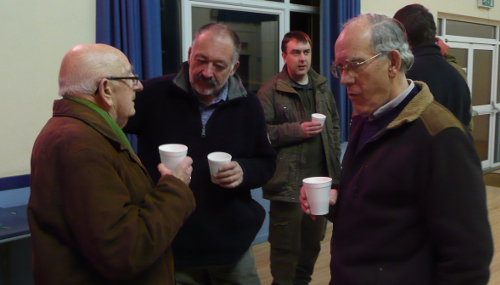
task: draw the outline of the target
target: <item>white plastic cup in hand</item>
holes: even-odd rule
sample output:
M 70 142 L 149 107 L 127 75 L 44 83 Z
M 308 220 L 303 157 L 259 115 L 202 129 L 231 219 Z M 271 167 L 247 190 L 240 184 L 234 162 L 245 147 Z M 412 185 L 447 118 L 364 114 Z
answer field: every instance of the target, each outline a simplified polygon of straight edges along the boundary
M 161 161 L 168 169 L 173 170 L 174 170 L 181 161 L 185 158 L 187 154 L 188 148 L 186 145 L 180 144 L 164 144 L 159 146 L 159 150 Z
M 326 116 L 322 114 L 318 113 L 313 113 L 311 116 L 311 120 L 313 121 L 317 121 L 321 123 L 322 127 L 323 126 L 326 118 Z
M 214 181 L 214 179 L 213 175 L 218 172 L 219 172 L 219 167 L 224 164 L 228 163 L 231 161 L 232 157 L 229 153 L 221 152 L 212 152 L 207 156 L 210 169 L 211 179 L 212 182 L 218 184 L 218 183 Z
M 302 180 L 306 192 L 307 198 L 312 215 L 323 215 L 329 213 L 329 207 L 330 193 L 332 182 L 332 178 L 328 177 L 310 177 Z

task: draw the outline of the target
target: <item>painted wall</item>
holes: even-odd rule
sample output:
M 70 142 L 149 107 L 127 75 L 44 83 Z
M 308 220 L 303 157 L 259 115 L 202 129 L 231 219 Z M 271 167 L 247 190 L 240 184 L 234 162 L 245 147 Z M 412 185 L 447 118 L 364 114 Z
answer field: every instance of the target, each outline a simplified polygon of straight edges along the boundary
M 429 9 L 430 12 L 434 14 L 435 19 L 438 12 L 467 16 L 491 20 L 500 20 L 500 3 L 496 3 L 495 7 L 491 9 L 481 8 L 477 8 L 477 0 L 422 0 L 418 1 L 400 0 L 361 0 L 361 13 L 375 13 L 384 14 L 392 17 L 400 8 L 410 4 L 417 3 L 422 5 Z
M 33 142 L 43 126 L 51 116 L 53 100 L 58 98 L 58 85 L 57 81 L 59 68 L 62 58 L 69 49 L 80 43 L 95 43 L 95 0 L 21 0 L 0 0 L 0 68 L 0 141 L 0 178 L 17 175 L 28 174 L 30 170 L 30 158 Z
M 95 0 L 74 0 L 70 1 L 58 0 L 1 0 L 0 5 L 0 88 L 2 92 L 0 102 L 0 178 L 29 173 L 29 162 L 33 142 L 46 121 L 50 118 L 53 100 L 58 98 L 57 76 L 60 62 L 65 53 L 73 46 L 82 43 L 95 43 Z M 477 7 L 477 0 L 421 0 L 419 3 L 427 7 L 435 16 L 440 12 L 469 16 L 500 21 L 500 5 L 489 10 Z M 416 2 L 405 0 L 361 0 L 361 11 L 385 14 L 391 16 L 401 7 Z

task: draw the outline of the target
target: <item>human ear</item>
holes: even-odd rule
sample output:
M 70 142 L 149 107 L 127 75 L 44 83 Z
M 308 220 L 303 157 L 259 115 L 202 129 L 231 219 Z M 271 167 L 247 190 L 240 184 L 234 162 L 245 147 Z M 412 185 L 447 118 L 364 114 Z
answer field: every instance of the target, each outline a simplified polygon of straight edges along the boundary
M 233 76 L 236 71 L 238 68 L 240 64 L 240 63 L 238 60 L 234 65 L 234 66 L 231 71 L 229 75 L 229 76 Z
M 191 46 L 188 50 L 188 57 L 187 62 L 189 66 L 191 64 L 190 59 L 191 54 L 192 50 L 192 48 Z
M 99 106 L 106 111 L 108 111 L 113 105 L 112 95 L 114 94 L 110 81 L 106 79 L 103 79 L 100 83 L 99 85 L 97 94 L 95 95 L 98 106 Z
M 397 73 L 400 71 L 401 67 L 401 63 L 402 59 L 401 58 L 401 54 L 396 50 L 392 50 L 392 51 L 388 53 L 389 65 L 388 67 L 389 77 L 392 78 L 396 77 Z

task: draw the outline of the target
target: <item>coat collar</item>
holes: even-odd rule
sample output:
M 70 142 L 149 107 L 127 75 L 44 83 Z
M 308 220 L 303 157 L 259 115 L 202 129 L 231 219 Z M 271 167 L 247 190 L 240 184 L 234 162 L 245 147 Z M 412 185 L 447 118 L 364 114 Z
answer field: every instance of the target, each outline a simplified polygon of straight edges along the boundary
M 282 70 L 278 75 L 278 77 L 276 83 L 276 89 L 279 91 L 291 93 L 296 93 L 295 89 L 293 88 L 294 84 L 293 80 L 292 80 L 288 74 L 287 69 L 287 65 L 285 64 L 282 69 Z M 310 77 L 314 89 L 318 88 L 319 86 L 324 84 L 327 83 L 327 79 L 316 72 L 311 68 L 308 72 L 308 76 Z
M 398 127 L 405 123 L 413 121 L 420 117 L 420 116 L 424 111 L 434 100 L 434 98 L 429 89 L 427 85 L 423 82 L 418 81 L 414 81 L 415 85 L 421 90 L 408 104 L 403 110 L 387 127 L 389 129 Z
M 184 91 L 189 94 L 193 94 L 191 85 L 189 81 L 189 66 L 186 60 L 181 66 L 180 70 L 173 80 L 175 85 Z M 228 96 L 228 100 L 229 100 L 241 97 L 247 97 L 247 92 L 241 81 L 240 77 L 235 73 L 233 76 L 229 77 L 228 81 L 229 85 Z
M 144 168 L 140 160 L 134 153 L 130 152 L 127 146 L 123 144 L 118 136 L 104 119 L 92 110 L 85 106 L 76 102 L 64 98 L 59 100 L 55 100 L 53 106 L 53 117 L 71 117 L 79 120 L 83 122 L 91 127 L 96 131 L 105 137 L 118 149 L 122 151 L 127 151 L 134 160 L 140 165 Z

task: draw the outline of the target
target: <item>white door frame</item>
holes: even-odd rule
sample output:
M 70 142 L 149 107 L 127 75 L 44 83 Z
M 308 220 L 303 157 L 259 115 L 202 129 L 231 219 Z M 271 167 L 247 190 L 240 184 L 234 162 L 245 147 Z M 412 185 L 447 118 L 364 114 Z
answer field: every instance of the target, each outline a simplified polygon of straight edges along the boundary
M 489 104 L 473 106 L 473 116 L 489 115 L 489 121 L 490 123 L 488 133 L 488 158 L 482 161 L 482 169 L 500 166 L 500 161 L 495 163 L 494 159 L 495 147 L 499 142 L 495 135 L 500 126 L 496 126 L 496 116 L 500 109 L 500 102 L 497 102 L 497 82 L 496 78 L 498 78 L 498 44 L 491 44 L 494 42 L 498 43 L 497 41 L 485 39 L 485 40 L 475 38 L 471 39 L 462 37 L 455 37 L 447 36 L 445 38 L 448 40 L 447 44 L 452 48 L 466 49 L 468 52 L 467 61 L 467 82 L 471 90 L 471 94 L 473 97 L 472 90 L 473 78 L 474 50 L 487 50 L 492 51 L 492 58 L 493 62 L 492 66 L 491 91 L 489 102 Z

